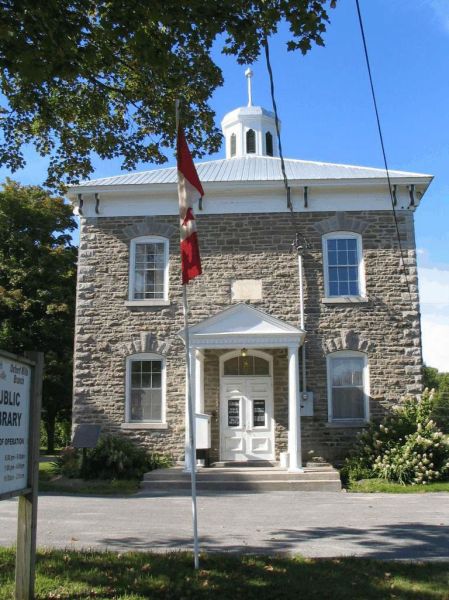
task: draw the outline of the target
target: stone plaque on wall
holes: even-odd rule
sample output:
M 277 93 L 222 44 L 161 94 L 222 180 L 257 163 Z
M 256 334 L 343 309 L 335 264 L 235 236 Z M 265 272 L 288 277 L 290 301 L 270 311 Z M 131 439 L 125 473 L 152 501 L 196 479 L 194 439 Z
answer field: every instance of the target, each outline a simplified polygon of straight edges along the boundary
M 262 280 L 254 279 L 246 279 L 242 280 L 235 280 L 231 282 L 231 300 L 262 300 Z

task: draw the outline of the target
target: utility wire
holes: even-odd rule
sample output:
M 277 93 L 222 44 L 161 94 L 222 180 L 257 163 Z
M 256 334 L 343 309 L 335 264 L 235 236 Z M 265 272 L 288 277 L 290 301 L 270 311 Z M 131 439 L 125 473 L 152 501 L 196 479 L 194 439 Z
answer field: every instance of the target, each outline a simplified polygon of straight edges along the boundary
M 371 70 L 369 57 L 361 12 L 359 2 L 359 0 L 355 0 L 363 45 L 369 79 L 379 135 L 387 178 L 395 226 L 400 252 L 403 274 L 404 274 L 411 304 L 413 304 L 413 300 L 407 272 L 404 261 L 404 257 L 401 239 L 395 206 L 393 191 L 386 154 L 382 130 L 378 108 Z
M 274 79 L 271 65 L 269 49 L 268 38 L 265 38 L 263 44 L 264 45 L 267 68 L 269 75 L 271 96 L 273 108 L 275 116 L 275 122 L 278 144 L 280 160 L 281 160 L 281 169 L 287 196 L 287 205 L 291 212 L 293 212 L 293 208 L 290 196 L 290 189 L 286 173 L 285 165 L 282 148 L 280 132 L 279 121 L 274 89 Z

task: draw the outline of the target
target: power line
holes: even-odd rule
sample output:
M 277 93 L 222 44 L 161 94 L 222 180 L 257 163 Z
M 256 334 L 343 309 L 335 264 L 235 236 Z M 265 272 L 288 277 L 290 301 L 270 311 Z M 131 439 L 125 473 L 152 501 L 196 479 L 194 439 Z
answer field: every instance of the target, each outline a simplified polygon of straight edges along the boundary
M 376 118 L 378 131 L 380 140 L 386 173 L 394 220 L 399 247 L 402 267 L 410 299 L 411 304 L 413 304 L 413 300 L 407 272 L 405 267 L 403 250 L 395 206 L 394 196 L 393 191 L 385 148 L 381 124 L 376 97 L 371 70 L 369 57 L 361 12 L 359 2 L 359 0 L 355 0 L 362 39 L 367 68 Z

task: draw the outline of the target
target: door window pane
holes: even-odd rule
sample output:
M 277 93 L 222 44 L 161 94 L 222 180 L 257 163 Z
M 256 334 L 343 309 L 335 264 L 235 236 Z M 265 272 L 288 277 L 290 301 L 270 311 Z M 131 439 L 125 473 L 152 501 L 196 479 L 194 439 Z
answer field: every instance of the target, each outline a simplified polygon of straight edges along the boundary
M 265 400 L 253 400 L 253 427 L 266 427 L 265 408 Z
M 240 399 L 228 399 L 228 427 L 240 427 Z

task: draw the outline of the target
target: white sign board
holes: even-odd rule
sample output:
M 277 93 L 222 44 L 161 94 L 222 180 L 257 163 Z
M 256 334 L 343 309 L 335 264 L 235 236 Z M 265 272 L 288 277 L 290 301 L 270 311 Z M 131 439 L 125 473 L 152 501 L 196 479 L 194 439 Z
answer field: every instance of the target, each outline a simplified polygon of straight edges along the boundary
M 0 355 L 0 495 L 25 489 L 28 485 L 28 449 L 31 385 L 31 367 L 19 361 L 5 357 Z

